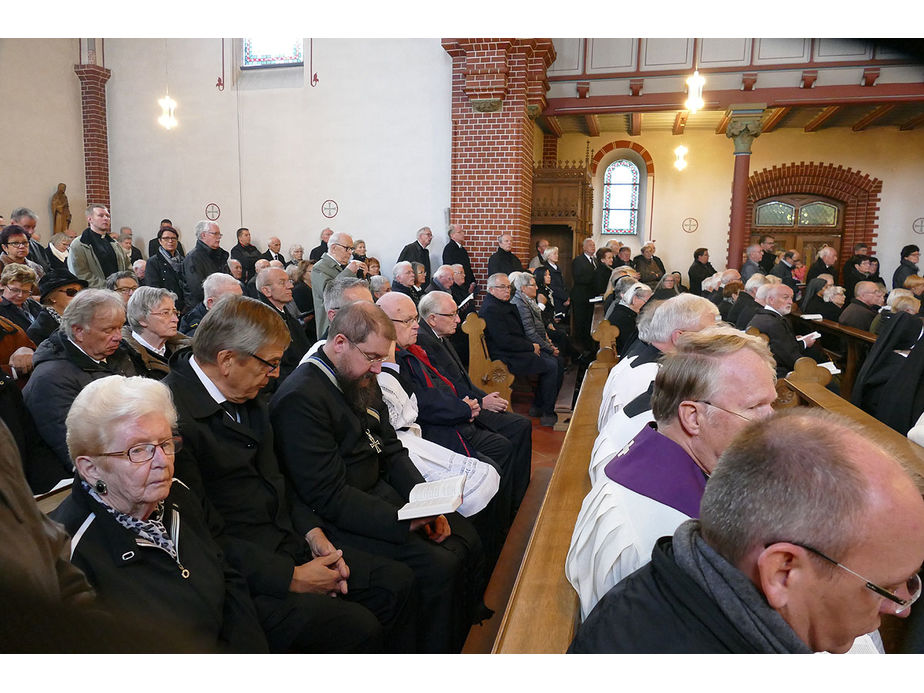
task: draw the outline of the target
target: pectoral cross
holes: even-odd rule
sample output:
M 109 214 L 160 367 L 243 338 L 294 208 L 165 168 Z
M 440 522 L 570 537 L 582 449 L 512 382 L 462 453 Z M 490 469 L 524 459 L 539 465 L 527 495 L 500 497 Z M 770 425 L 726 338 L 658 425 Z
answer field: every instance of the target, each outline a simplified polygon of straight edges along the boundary
M 375 450 L 376 453 L 382 453 L 382 447 L 379 441 L 371 433 L 367 428 L 366 430 L 366 434 L 370 442 L 370 447 Z

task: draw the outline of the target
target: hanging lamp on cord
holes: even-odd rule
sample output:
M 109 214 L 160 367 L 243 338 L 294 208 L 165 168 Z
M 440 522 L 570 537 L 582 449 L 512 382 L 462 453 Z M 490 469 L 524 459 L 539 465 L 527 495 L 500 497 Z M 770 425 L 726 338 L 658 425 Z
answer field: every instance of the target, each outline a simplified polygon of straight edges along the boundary
M 698 71 L 694 70 L 694 74 L 685 81 L 688 87 L 688 97 L 685 103 L 685 107 L 690 113 L 694 113 L 703 108 L 704 104 L 703 95 L 703 87 L 705 83 L 705 79 L 699 75 Z
M 164 39 L 165 86 L 165 96 L 157 101 L 163 111 L 157 121 L 164 128 L 169 131 L 178 125 L 178 121 L 175 115 L 175 110 L 177 105 L 176 101 L 169 96 L 169 84 L 167 68 L 167 54 L 166 39 Z

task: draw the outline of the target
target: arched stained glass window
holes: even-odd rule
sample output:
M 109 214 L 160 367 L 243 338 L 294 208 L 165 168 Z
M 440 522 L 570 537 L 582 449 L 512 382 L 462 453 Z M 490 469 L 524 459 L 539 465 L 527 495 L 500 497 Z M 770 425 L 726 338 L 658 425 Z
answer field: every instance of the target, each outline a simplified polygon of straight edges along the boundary
M 640 175 L 638 165 L 627 159 L 618 159 L 607 167 L 604 176 L 602 234 L 621 235 L 637 234 L 638 229 L 638 220 Z
M 831 204 L 823 202 L 812 202 L 801 207 L 799 211 L 799 226 L 837 226 L 837 207 Z
M 303 39 L 299 38 L 286 37 L 282 38 L 246 38 L 242 39 L 241 69 L 288 66 L 296 66 L 303 65 Z
M 773 201 L 758 206 L 756 212 L 756 223 L 760 226 L 794 226 L 795 206 L 777 201 Z

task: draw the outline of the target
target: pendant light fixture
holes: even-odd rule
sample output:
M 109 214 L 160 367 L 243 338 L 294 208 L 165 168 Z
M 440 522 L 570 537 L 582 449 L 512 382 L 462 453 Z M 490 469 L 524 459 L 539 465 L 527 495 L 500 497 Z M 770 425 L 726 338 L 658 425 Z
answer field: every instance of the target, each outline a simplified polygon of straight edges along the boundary
M 165 96 L 158 100 L 162 112 L 157 122 L 164 128 L 169 131 L 178 125 L 178 121 L 175 115 L 175 111 L 177 104 L 175 100 L 170 97 L 169 92 L 169 84 L 167 68 L 167 54 L 166 37 L 164 43 L 165 84 Z

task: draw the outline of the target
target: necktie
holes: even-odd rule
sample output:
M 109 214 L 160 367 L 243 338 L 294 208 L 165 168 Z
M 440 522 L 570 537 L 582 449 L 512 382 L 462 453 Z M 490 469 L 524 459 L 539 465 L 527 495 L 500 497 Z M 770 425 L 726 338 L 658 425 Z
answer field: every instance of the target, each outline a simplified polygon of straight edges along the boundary
M 237 422 L 241 421 L 239 408 L 237 404 L 230 401 L 230 400 L 226 400 L 220 404 L 221 406 L 231 418 Z

